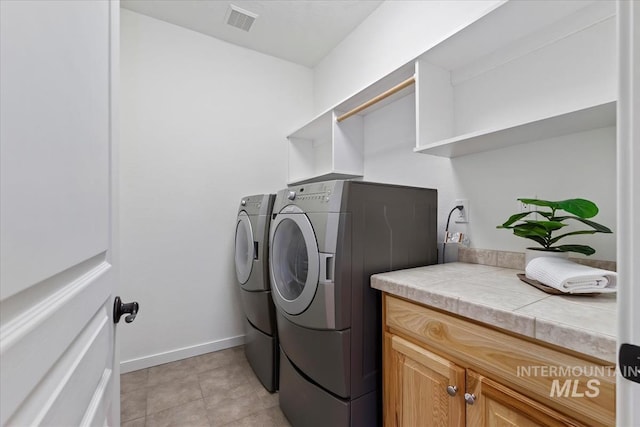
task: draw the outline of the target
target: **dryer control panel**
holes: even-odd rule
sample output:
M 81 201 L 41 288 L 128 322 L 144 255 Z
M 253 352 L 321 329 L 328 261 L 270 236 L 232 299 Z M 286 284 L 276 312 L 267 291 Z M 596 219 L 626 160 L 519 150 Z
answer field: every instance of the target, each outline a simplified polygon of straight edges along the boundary
M 315 200 L 327 202 L 330 200 L 330 192 L 317 193 L 313 194 L 298 194 L 294 191 L 290 191 L 290 195 L 288 196 L 289 200 L 297 200 L 302 201 L 311 200 Z
M 340 208 L 344 181 L 328 181 L 326 182 L 305 184 L 282 190 L 277 193 L 274 211 L 280 211 L 284 206 L 293 205 L 300 207 L 304 212 L 338 212 Z

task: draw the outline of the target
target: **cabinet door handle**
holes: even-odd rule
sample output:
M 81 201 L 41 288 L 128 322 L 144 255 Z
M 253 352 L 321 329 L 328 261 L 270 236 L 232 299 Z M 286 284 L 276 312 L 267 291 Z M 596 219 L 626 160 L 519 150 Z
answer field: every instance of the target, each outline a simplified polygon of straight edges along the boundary
M 467 404 L 472 405 L 475 403 L 476 397 L 474 394 L 469 393 L 465 393 L 464 398 Z
M 450 385 L 446 387 L 448 388 L 446 389 L 448 394 L 453 397 L 454 396 L 456 395 L 458 390 L 457 386 L 454 386 Z

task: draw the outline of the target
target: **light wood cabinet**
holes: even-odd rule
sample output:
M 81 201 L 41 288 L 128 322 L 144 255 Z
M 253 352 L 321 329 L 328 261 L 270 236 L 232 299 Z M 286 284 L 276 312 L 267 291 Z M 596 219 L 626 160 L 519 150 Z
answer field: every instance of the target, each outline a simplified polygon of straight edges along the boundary
M 393 405 L 396 409 L 395 414 L 396 420 L 390 425 L 425 426 L 429 425 L 440 426 L 460 427 L 465 425 L 464 403 L 462 399 L 452 398 L 464 393 L 465 375 L 465 370 L 451 362 L 412 343 L 397 336 L 390 337 L 391 352 L 390 369 L 394 378 L 396 400 Z
M 446 426 L 613 426 L 615 421 L 615 367 L 607 364 L 535 342 L 489 327 L 385 294 L 383 306 L 384 329 L 383 352 L 383 414 L 385 427 Z M 557 369 L 551 374 L 534 369 L 546 367 Z

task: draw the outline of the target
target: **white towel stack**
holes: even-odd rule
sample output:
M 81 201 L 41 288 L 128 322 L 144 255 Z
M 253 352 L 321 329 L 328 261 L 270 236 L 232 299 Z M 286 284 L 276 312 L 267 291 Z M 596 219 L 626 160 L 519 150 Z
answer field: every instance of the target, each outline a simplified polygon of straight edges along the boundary
M 546 285 L 570 294 L 601 292 L 599 293 L 609 293 L 616 292 L 616 280 L 617 276 L 616 272 L 600 269 L 590 267 L 573 262 L 566 259 L 549 257 L 539 257 L 530 261 L 527 265 L 525 271 L 527 278 L 536 280 Z

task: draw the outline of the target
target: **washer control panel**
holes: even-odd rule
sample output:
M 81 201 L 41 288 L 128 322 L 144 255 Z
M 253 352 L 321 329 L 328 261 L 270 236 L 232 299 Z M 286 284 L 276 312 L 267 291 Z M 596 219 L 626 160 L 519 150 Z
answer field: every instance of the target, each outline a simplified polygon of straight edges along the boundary
M 242 199 L 240 205 L 241 203 L 241 207 L 245 207 L 248 209 L 259 209 L 261 205 L 262 200 L 261 198 L 253 197 L 247 197 L 249 198 Z
M 273 200 L 274 196 L 269 194 L 259 195 L 247 196 L 243 197 L 240 201 L 239 211 L 245 211 L 249 215 L 269 215 L 271 208 L 270 200 Z

